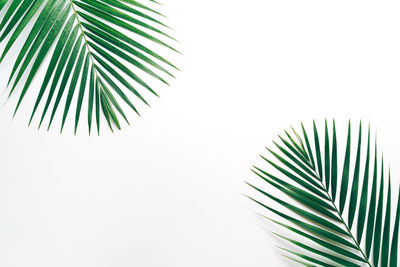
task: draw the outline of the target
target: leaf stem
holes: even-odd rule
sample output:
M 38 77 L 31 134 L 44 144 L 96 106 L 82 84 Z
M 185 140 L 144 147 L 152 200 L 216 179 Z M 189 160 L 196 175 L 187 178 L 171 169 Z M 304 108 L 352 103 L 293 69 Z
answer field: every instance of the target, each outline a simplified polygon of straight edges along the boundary
M 368 265 L 368 266 L 372 267 L 371 263 L 370 263 L 368 258 L 365 254 L 363 250 L 361 248 L 360 244 L 356 239 L 352 233 L 350 228 L 349 228 L 347 224 L 343 218 L 342 215 L 337 208 L 336 205 L 329 194 L 328 192 L 328 196 L 332 202 L 335 209 L 339 217 L 346 229 L 350 236 L 354 242 L 358 249 L 361 253 L 365 261 Z
M 323 180 L 318 173 L 315 168 L 312 168 L 312 169 L 319 179 L 319 181 L 325 192 L 327 196 L 333 205 L 333 207 L 338 215 L 340 220 L 341 220 L 341 223 L 345 226 L 346 230 L 353 241 L 355 245 L 358 249 L 364 259 L 365 263 L 367 263 L 369 267 L 371 267 L 373 266 L 370 262 L 368 258 L 362 249 L 359 242 L 357 240 L 354 236 L 349 227 L 342 216 L 337 207 L 330 194 L 329 195 L 329 190 L 327 189 L 325 184 L 322 182 Z
M 83 37 L 85 46 L 87 47 L 88 52 L 88 56 L 89 56 L 93 66 L 94 66 L 95 76 L 96 74 L 96 81 L 98 77 L 96 62 L 95 64 L 95 62 L 93 58 L 92 53 L 90 49 L 90 45 L 89 44 L 84 30 L 82 25 L 78 14 L 74 4 L 73 1 L 74 0 L 70 0 L 70 6 L 72 7 L 74 15 L 76 19 Z

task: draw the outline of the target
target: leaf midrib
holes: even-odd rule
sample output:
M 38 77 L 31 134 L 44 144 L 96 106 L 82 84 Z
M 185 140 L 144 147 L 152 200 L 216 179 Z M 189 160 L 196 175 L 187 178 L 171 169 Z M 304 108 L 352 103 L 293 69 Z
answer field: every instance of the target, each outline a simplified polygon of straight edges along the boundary
M 368 265 L 368 266 L 373 267 L 372 263 L 369 260 L 365 253 L 362 249 L 359 243 L 351 231 L 351 230 L 339 211 L 337 207 L 325 185 L 322 181 L 323 181 L 322 177 L 319 174 L 315 168 L 315 166 L 314 165 L 311 169 L 316 175 L 319 179 L 318 179 L 324 191 L 329 199 L 329 200 L 333 205 L 334 210 L 337 214 L 342 224 L 345 226 L 346 230 L 361 254 L 364 259 L 365 263 L 369 264 Z M 307 161 L 311 164 L 310 160 Z
M 84 44 L 86 47 L 88 52 L 88 56 L 90 57 L 92 65 L 94 66 L 95 76 L 96 74 L 96 80 L 98 79 L 97 66 L 94 60 L 91 50 L 90 50 L 91 48 L 88 42 L 87 37 L 82 25 L 74 3 L 73 4 L 73 0 L 70 0 L 70 6 L 72 7 L 75 18 L 76 19 L 80 30 L 84 40 Z

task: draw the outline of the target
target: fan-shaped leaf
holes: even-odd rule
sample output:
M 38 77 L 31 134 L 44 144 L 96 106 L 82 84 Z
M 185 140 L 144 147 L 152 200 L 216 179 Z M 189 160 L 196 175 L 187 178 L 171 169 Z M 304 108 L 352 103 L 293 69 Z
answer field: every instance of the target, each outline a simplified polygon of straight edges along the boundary
M 100 130 L 100 112 L 102 112 L 111 129 L 115 126 L 120 129 L 119 115 L 129 122 L 120 103 L 121 99 L 139 115 L 134 99 L 126 93 L 131 92 L 143 103 L 148 104 L 140 90 L 143 88 L 157 96 L 156 90 L 141 76 L 145 75 L 168 85 L 166 77 L 175 77 L 168 69 L 178 69 L 158 53 L 149 48 L 151 42 L 172 51 L 178 52 L 170 43 L 176 40 L 167 32 L 171 29 L 162 22 L 163 16 L 151 6 L 158 2 L 146 0 L 141 3 L 135 0 L 70 0 L 0 0 L 0 10 L 6 8 L 0 22 L 0 42 L 7 42 L 4 49 L 1 53 L 0 62 L 6 57 L 19 39 L 24 43 L 15 59 L 9 79 L 10 95 L 14 93 L 21 83 L 22 88 L 15 110 L 15 116 L 25 96 L 31 89 L 31 85 L 45 61 L 46 56 L 50 54 L 50 62 L 45 66 L 47 69 L 38 93 L 29 122 L 31 124 L 44 97 L 47 94 L 39 124 L 39 128 L 50 111 L 48 130 L 51 126 L 62 100 L 65 99 L 61 122 L 61 132 L 64 127 L 74 101 L 76 101 L 74 130 L 76 134 L 84 102 L 88 104 L 88 116 L 89 134 L 91 131 L 93 112 L 95 110 L 97 129 Z M 28 36 L 22 40 L 21 33 L 32 23 Z M 25 74 L 28 78 L 22 83 Z
M 302 123 L 303 138 L 296 135 L 300 139 L 297 143 L 286 131 L 287 139 L 279 136 L 281 143 L 273 142 L 280 152 L 268 150 L 279 163 L 275 163 L 266 157 L 260 156 L 271 166 L 271 172 L 256 166 L 253 172 L 275 190 L 271 191 L 249 184 L 254 189 L 262 195 L 280 206 L 280 208 L 250 197 L 255 202 L 279 218 L 269 220 L 283 227 L 283 229 L 308 240 L 312 245 L 281 234 L 276 234 L 298 248 L 299 252 L 283 249 L 291 254 L 294 261 L 307 266 L 388 266 L 393 267 L 398 265 L 398 236 L 400 216 L 400 196 L 392 230 L 391 223 L 391 179 L 385 177 L 384 163 L 378 164 L 377 155 L 377 145 L 375 141 L 373 173 L 369 172 L 371 157 L 371 144 L 370 131 L 368 127 L 368 140 L 365 158 L 365 167 L 361 171 L 362 145 L 362 127 L 360 122 L 358 137 L 357 149 L 351 149 L 351 123 L 348 124 L 347 141 L 345 142 L 343 167 L 341 171 L 337 163 L 338 157 L 336 126 L 334 121 L 331 139 L 327 121 L 325 121 L 324 138 L 322 146 L 319 140 L 319 133 L 317 125 L 313 122 L 314 153 L 310 145 L 309 136 Z M 340 192 L 337 206 L 335 198 L 338 183 L 340 183 Z M 273 195 L 276 190 L 286 195 L 288 199 Z M 357 151 L 355 162 L 351 162 L 351 151 Z M 363 173 L 362 187 L 359 187 L 359 173 Z M 354 234 L 351 229 L 354 220 L 358 223 Z M 342 216 L 347 206 L 349 213 L 348 217 Z M 380 184 L 378 192 L 378 169 L 380 169 Z M 362 239 L 365 239 L 365 249 L 360 246 Z M 351 191 L 348 198 L 348 189 L 351 183 Z M 340 171 L 342 175 L 340 181 L 337 176 Z M 354 174 L 350 178 L 350 170 L 354 170 Z M 281 222 L 280 218 L 290 223 Z M 322 156 L 321 147 L 323 148 L 324 156 Z M 371 250 L 373 257 L 369 258 Z M 368 183 L 372 179 L 372 186 Z M 272 171 L 278 172 L 276 176 Z

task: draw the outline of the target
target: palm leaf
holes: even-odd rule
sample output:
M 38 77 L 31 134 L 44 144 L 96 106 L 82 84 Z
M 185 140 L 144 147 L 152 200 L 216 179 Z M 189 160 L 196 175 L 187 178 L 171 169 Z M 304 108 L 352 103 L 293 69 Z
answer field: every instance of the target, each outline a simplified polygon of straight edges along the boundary
M 283 248 L 286 257 L 301 265 L 312 266 L 370 266 L 395 267 L 399 266 L 399 251 L 400 196 L 398 196 L 397 207 L 392 213 L 392 196 L 390 172 L 386 175 L 383 158 L 379 161 L 377 143 L 372 144 L 369 127 L 364 149 L 363 144 L 363 128 L 361 122 L 358 128 L 356 147 L 352 148 L 352 131 L 350 121 L 348 125 L 347 138 L 342 150 L 338 149 L 336 126 L 334 120 L 331 133 L 326 120 L 323 136 L 319 131 L 317 125 L 313 123 L 312 139 L 302 123 L 302 138 L 293 128 L 293 135 L 285 131 L 287 138 L 279 136 L 280 142 L 274 142 L 276 150 L 268 149 L 272 157 L 260 157 L 269 165 L 269 169 L 254 166 L 252 171 L 267 184 L 258 186 L 247 183 L 261 195 L 257 198 L 248 197 L 268 212 L 270 215 L 261 215 L 280 227 L 285 234 L 275 234 L 298 249 L 296 250 Z M 341 159 L 339 151 L 344 154 Z M 266 198 L 264 200 L 256 199 L 262 197 Z M 354 150 L 355 158 L 351 157 Z
M 0 63 L 8 55 L 18 40 L 24 43 L 14 61 L 13 66 L 8 82 L 10 89 L 9 95 L 15 94 L 20 86 L 21 88 L 14 114 L 19 110 L 21 104 L 41 66 L 46 56 L 50 54 L 50 61 L 46 66 L 45 74 L 35 102 L 29 122 L 31 124 L 41 105 L 45 105 L 40 115 L 39 128 L 47 117 L 49 130 L 57 113 L 62 112 L 61 128 L 62 132 L 70 112 L 75 111 L 74 122 L 75 134 L 79 124 L 83 106 L 87 103 L 89 134 L 92 127 L 93 115 L 95 114 L 98 133 L 100 129 L 100 115 L 101 111 L 112 131 L 114 126 L 120 129 L 119 116 L 129 123 L 121 104 L 124 103 L 139 115 L 136 101 L 149 105 L 142 93 L 145 92 L 157 96 L 156 91 L 141 76 L 147 76 L 167 85 L 166 77 L 174 77 L 171 71 L 178 68 L 151 48 L 155 45 L 177 52 L 170 44 L 174 39 L 167 33 L 170 29 L 162 21 L 164 16 L 150 6 L 156 6 L 158 2 L 149 0 L 145 3 L 134 0 L 0 0 L 0 9 L 3 15 L 0 19 L 0 42 L 6 42 L 3 51 L 0 51 Z M 29 34 L 23 39 L 21 33 L 29 28 Z M 77 108 L 72 108 L 74 102 Z M 26 81 L 22 78 L 27 75 Z

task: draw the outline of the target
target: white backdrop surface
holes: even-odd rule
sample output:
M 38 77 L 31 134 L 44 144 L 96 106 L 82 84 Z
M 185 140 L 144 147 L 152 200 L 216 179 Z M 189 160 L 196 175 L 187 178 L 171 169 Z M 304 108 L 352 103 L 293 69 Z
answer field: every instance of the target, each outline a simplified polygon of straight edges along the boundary
M 16 96 L 12 97 L 0 110 L 0 267 L 104 267 L 108 266 L 179 267 L 233 267 L 290 266 L 274 247 L 277 242 L 265 228 L 269 227 L 253 214 L 254 206 L 240 194 L 250 192 L 243 181 L 255 179 L 249 170 L 272 139 L 284 129 L 301 121 L 309 122 L 313 119 L 336 118 L 343 130 L 348 118 L 370 122 L 378 131 L 379 141 L 391 166 L 394 183 L 398 184 L 400 175 L 399 105 L 400 73 L 400 1 L 312 1 L 308 0 L 250 1 L 193 1 L 165 0 L 162 8 L 182 45 L 183 56 L 171 55 L 182 70 L 170 87 L 159 88 L 161 99 L 150 99 L 151 108 L 144 109 L 141 119 L 134 118 L 131 126 L 124 125 L 123 131 L 113 134 L 103 127 L 102 135 L 89 137 L 83 129 L 75 138 L 69 129 L 61 136 L 55 128 L 49 132 L 26 127 L 31 108 L 27 103 L 11 121 Z M 2 103 L 6 101 L 5 88 L 12 58 L 0 67 L 0 85 L 4 93 Z M 34 100 L 41 79 L 36 79 L 26 102 Z

